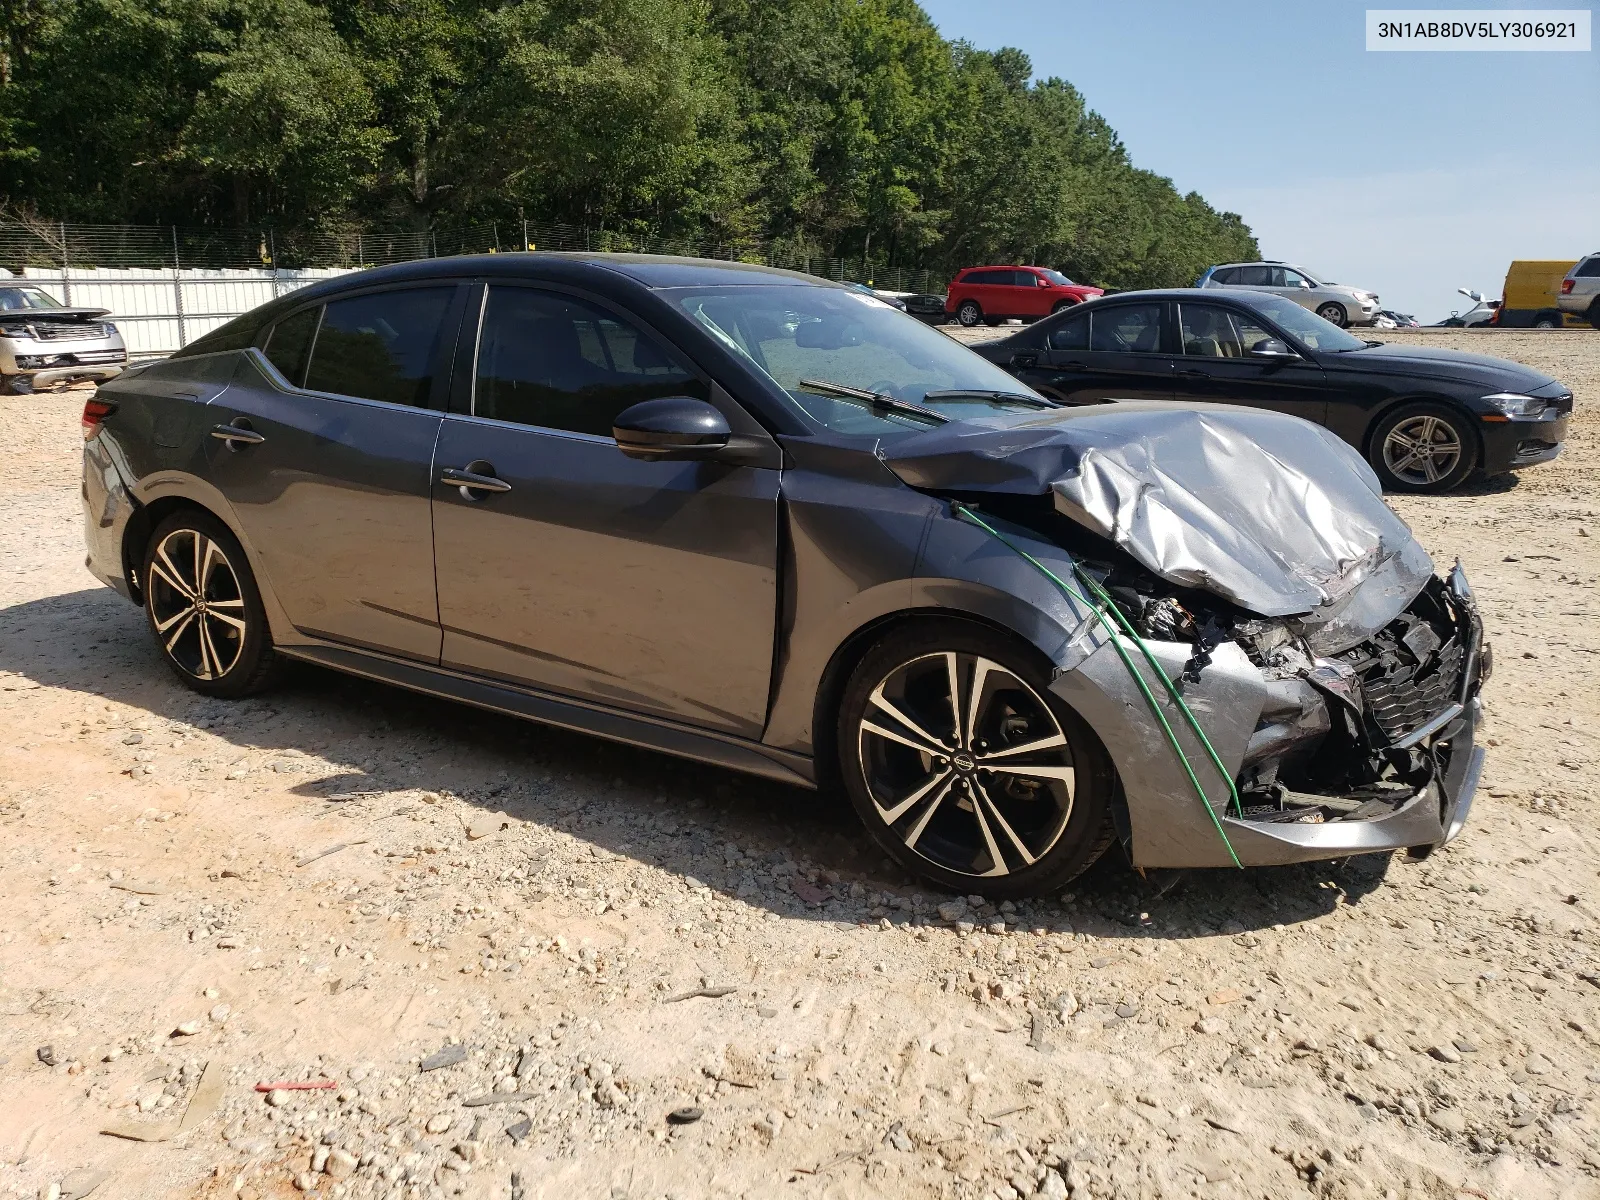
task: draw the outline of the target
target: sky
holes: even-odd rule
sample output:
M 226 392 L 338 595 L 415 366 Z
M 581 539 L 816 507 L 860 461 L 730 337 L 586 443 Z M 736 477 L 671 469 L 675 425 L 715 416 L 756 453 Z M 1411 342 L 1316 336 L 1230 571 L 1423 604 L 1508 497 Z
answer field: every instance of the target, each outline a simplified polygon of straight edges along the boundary
M 1467 286 L 1498 298 L 1512 259 L 1578 258 L 1600 248 L 1600 19 L 1591 52 L 1367 52 L 1363 4 L 1293 0 L 999 0 L 921 0 L 943 35 L 989 49 L 1016 45 L 1031 57 L 1036 78 L 1061 77 L 1072 83 L 1121 136 L 1136 166 L 1170 177 L 1182 192 L 1197 191 L 1216 207 L 1241 214 L 1259 239 L 1263 256 L 1300 264 L 1321 277 L 1379 292 L 1384 306 L 1433 322 L 1472 305 L 1455 290 Z M 1525 8 L 1600 8 L 1577 0 L 1529 0 Z M 1499 11 L 1510 7 L 1446 0 L 1451 7 Z

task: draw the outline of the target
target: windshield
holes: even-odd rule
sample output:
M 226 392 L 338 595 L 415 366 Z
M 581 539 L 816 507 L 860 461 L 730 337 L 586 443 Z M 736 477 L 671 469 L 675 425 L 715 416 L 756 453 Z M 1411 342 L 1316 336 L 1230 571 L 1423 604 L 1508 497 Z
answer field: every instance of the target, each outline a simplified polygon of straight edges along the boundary
M 1073 281 L 1062 273 L 1052 269 L 1045 269 L 1041 268 L 1040 273 L 1046 277 L 1050 282 L 1058 286 L 1073 286 Z
M 1366 342 L 1351 335 L 1344 330 L 1289 300 L 1263 297 L 1253 302 L 1252 307 L 1276 323 L 1311 349 L 1327 352 L 1341 352 L 1365 348 Z
M 0 287 L 0 311 L 13 311 L 35 309 L 57 309 L 63 307 L 60 303 L 46 293 L 36 288 L 16 287 Z
M 692 317 L 726 345 L 750 360 L 787 392 L 797 406 L 817 422 L 838 432 L 870 434 L 927 428 L 928 416 L 884 406 L 873 408 L 848 392 L 870 393 L 924 408 L 952 421 L 1050 404 L 1011 376 L 938 331 L 871 296 L 829 287 L 786 284 L 769 286 L 684 290 L 667 293 Z

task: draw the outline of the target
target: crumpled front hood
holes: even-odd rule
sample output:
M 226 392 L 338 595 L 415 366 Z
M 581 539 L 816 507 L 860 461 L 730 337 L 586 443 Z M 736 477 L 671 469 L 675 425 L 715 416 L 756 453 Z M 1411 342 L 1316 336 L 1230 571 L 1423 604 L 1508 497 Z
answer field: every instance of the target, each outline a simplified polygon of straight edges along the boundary
M 1118 403 L 942 426 L 895 443 L 885 454 L 886 465 L 908 485 L 936 493 L 1050 494 L 1058 512 L 1118 545 L 1151 571 L 1176 585 L 1204 589 L 1263 617 L 1299 617 L 1315 648 L 1324 654 L 1354 643 L 1398 614 L 1432 574 L 1432 562 L 1403 521 L 1384 503 L 1377 477 L 1355 451 L 1321 426 L 1277 413 L 1229 406 Z

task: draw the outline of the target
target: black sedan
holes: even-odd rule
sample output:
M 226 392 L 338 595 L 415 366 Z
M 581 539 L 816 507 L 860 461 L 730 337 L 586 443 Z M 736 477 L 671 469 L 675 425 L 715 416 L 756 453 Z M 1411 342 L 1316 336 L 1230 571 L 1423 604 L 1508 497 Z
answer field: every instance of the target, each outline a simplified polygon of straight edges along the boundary
M 946 889 L 1005 897 L 1056 891 L 1120 837 L 1140 867 L 1272 864 L 1444 843 L 1463 827 L 1483 755 L 1472 743 L 1487 660 L 1472 593 L 1459 569 L 1441 580 L 1358 456 L 1323 429 L 1256 409 L 1156 404 L 1062 408 L 882 300 L 826 281 L 752 266 L 636 256 L 507 254 L 406 263 L 314 284 L 227 323 L 165 361 L 134 365 L 86 403 L 83 493 L 89 570 L 143 608 L 155 650 L 190 689 L 224 699 L 264 689 L 287 658 L 800 785 L 841 784 L 883 852 Z
M 1556 380 L 1515 362 L 1454 351 L 1360 339 L 1285 299 L 1269 294 L 1177 289 L 1120 294 L 1095 300 L 974 349 L 1045 395 L 1072 405 L 1127 399 L 1236 403 L 1288 413 L 1325 426 L 1365 455 L 1388 489 L 1431 492 L 1453 489 L 1475 471 L 1495 475 L 1549 461 L 1559 454 L 1573 404 L 1572 391 Z

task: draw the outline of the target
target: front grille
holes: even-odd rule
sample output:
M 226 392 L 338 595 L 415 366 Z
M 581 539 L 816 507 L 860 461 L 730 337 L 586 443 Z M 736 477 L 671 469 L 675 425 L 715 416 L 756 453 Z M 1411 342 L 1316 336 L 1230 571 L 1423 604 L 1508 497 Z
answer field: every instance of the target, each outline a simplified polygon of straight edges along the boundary
M 38 340 L 57 341 L 99 340 L 111 336 L 111 326 L 101 323 L 82 323 L 40 322 L 36 321 L 30 324 Z
M 1355 670 L 1361 682 L 1366 714 L 1376 733 L 1392 744 L 1458 701 L 1471 631 L 1469 623 L 1457 617 L 1442 587 L 1436 580 L 1413 602 L 1412 607 L 1373 638 L 1339 656 Z

